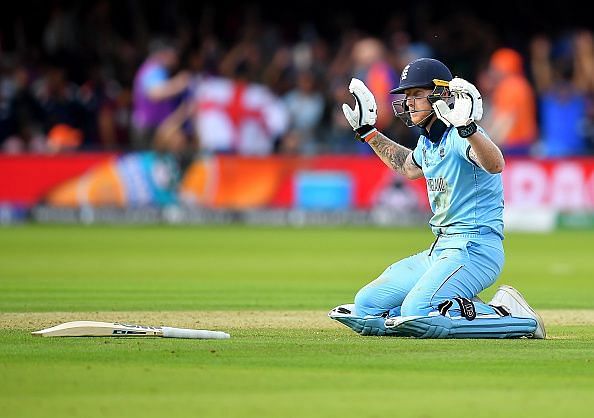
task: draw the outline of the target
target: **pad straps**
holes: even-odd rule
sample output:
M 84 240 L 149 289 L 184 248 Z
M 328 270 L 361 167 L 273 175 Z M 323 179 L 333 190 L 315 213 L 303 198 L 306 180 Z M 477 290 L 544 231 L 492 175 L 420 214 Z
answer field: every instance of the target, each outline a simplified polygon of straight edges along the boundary
M 449 310 L 453 305 L 453 301 L 456 301 L 458 303 L 461 314 L 463 317 L 470 321 L 474 320 L 476 317 L 476 311 L 473 303 L 470 299 L 462 297 L 453 297 L 453 300 L 447 300 L 438 305 L 438 310 L 441 315 L 445 316 Z

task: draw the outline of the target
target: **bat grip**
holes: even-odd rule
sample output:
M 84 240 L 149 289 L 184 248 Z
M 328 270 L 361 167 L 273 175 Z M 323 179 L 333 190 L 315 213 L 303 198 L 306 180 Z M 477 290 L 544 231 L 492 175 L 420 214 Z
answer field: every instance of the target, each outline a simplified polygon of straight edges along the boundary
M 169 327 L 162 327 L 163 337 L 170 338 L 176 338 L 199 339 L 226 339 L 231 338 L 229 334 L 221 331 L 201 330 L 179 328 Z

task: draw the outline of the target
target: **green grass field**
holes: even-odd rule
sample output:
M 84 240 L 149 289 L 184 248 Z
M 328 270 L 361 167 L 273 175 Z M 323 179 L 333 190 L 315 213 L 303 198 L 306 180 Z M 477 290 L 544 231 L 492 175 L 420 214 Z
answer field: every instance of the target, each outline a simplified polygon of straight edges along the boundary
M 513 284 L 546 319 L 549 340 L 420 340 L 385 337 L 362 337 L 327 318 L 326 313 L 336 305 L 350 302 L 359 288 L 376 277 L 388 264 L 431 245 L 433 235 L 426 229 L 401 229 L 357 227 L 283 228 L 227 226 L 154 226 L 51 226 L 25 225 L 0 229 L 0 416 L 8 418 L 27 417 L 382 417 L 441 417 L 445 415 L 469 415 L 473 417 L 538 417 L 587 416 L 591 413 L 591 398 L 594 391 L 594 259 L 591 254 L 594 233 L 571 231 L 542 235 L 509 233 L 506 240 L 506 265 L 497 284 Z M 58 319 L 91 319 L 152 320 L 148 325 L 197 326 L 230 332 L 231 340 L 193 340 L 114 338 L 41 338 L 30 336 L 33 330 L 57 324 Z M 496 286 L 480 295 L 489 299 Z

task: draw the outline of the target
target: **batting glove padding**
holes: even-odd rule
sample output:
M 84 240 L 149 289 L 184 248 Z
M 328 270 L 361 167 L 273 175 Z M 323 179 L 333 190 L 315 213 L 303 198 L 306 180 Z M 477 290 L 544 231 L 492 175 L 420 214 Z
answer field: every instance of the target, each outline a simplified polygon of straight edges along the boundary
M 467 137 L 476 132 L 476 126 L 473 122 L 481 120 L 483 113 L 482 98 L 479 92 L 474 85 L 463 79 L 456 77 L 449 84 L 449 89 L 454 98 L 454 105 L 452 110 L 443 100 L 438 100 L 433 106 L 436 116 L 448 126 L 453 126 L 457 128 L 462 137 Z
M 355 106 L 353 110 L 347 103 L 342 105 L 343 112 L 347 120 L 362 141 L 366 142 L 366 138 L 372 133 L 376 131 L 375 125 L 377 118 L 377 105 L 374 96 L 361 80 L 353 78 L 349 85 L 349 90 L 355 99 Z

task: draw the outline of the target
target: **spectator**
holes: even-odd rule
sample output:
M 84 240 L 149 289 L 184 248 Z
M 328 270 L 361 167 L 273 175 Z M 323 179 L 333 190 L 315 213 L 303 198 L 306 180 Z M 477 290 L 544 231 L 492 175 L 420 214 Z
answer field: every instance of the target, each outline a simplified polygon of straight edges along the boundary
M 217 153 L 227 153 L 249 155 L 270 155 L 287 132 L 289 119 L 288 113 L 283 101 L 265 85 L 252 81 L 253 69 L 248 60 L 240 59 L 235 64 L 232 78 L 222 77 L 205 77 L 200 80 L 194 93 L 195 102 L 193 119 L 201 152 L 208 154 Z
M 594 155 L 594 32 L 589 29 L 580 29 L 576 31 L 573 42 L 574 49 L 575 75 L 575 81 L 579 89 L 585 94 L 587 101 L 586 112 L 586 116 L 583 129 L 587 144 L 587 152 Z
M 75 8 L 69 7 L 60 1 L 55 1 L 51 3 L 49 15 L 43 28 L 42 41 L 46 52 L 53 55 L 65 51 L 69 52 L 74 51 L 77 45 L 77 40 L 78 30 L 77 21 L 75 17 Z
M 83 141 L 83 131 L 64 123 L 54 124 L 47 134 L 46 147 L 47 152 L 52 153 L 60 153 L 74 151 L 80 148 Z
M 586 150 L 586 139 L 583 127 L 586 119 L 587 98 L 576 79 L 574 52 L 571 38 L 562 40 L 554 47 L 547 36 L 541 35 L 533 38 L 531 44 L 531 69 L 538 96 L 539 111 L 540 139 L 538 155 L 545 157 L 564 157 L 584 154 Z
M 398 77 L 388 61 L 384 43 L 379 38 L 369 37 L 364 37 L 355 43 L 352 51 L 353 67 L 352 76 L 361 80 L 367 85 L 375 97 L 382 98 L 378 103 L 378 113 L 376 126 L 383 131 L 389 131 L 394 122 L 391 97 L 385 93 L 390 91 L 398 81 Z M 363 147 L 359 146 L 359 153 L 369 153 L 369 147 Z
M 288 109 L 291 129 L 296 136 L 296 143 L 293 149 L 293 153 L 314 154 L 318 152 L 319 138 L 319 125 L 322 119 L 324 110 L 324 98 L 320 91 L 320 87 L 318 81 L 318 76 L 312 69 L 303 69 L 298 71 L 297 78 L 296 87 L 287 93 L 283 99 Z
M 4 136 L 3 151 L 9 153 L 34 152 L 43 152 L 45 148 L 44 126 L 45 114 L 40 102 L 31 90 L 31 81 L 32 77 L 28 69 L 22 65 L 17 65 L 14 70 L 12 78 L 14 89 L 10 98 L 7 103 Z
M 84 127 L 84 133 L 90 144 L 88 148 L 94 150 L 115 150 L 125 148 L 127 138 L 123 138 L 121 130 L 118 125 L 119 121 L 116 121 L 116 116 L 118 112 L 118 98 L 122 93 L 122 88 L 115 80 L 105 76 L 103 68 L 98 63 L 94 63 L 89 67 L 87 80 L 80 86 L 79 92 L 80 100 L 88 111 L 89 117 Z
M 182 172 L 190 164 L 192 159 L 190 143 L 190 138 L 187 131 L 184 127 L 185 124 L 190 117 L 191 101 L 184 101 L 157 127 L 153 141 L 153 151 L 157 154 L 172 159 Z
M 486 79 L 487 85 L 482 87 L 486 89 L 485 100 L 490 102 L 490 106 L 484 106 L 492 109 L 486 116 L 483 123 L 487 131 L 491 132 L 491 137 L 500 147 L 505 156 L 525 156 L 530 155 L 538 137 L 536 98 L 534 89 L 525 75 L 523 59 L 519 52 L 511 48 L 498 48 L 490 57 Z
M 172 76 L 173 72 L 177 70 L 179 63 L 179 53 L 176 47 L 171 43 L 160 38 L 152 42 L 149 55 L 136 72 L 133 89 L 133 109 L 131 127 L 131 135 L 132 147 L 137 150 L 149 149 L 156 129 L 159 125 L 179 104 L 190 82 L 190 74 L 186 71 L 181 71 Z
M 50 60 L 43 77 L 35 82 L 33 86 L 35 95 L 42 107 L 44 116 L 43 130 L 48 140 L 47 144 L 52 152 L 61 150 L 61 146 L 56 146 L 56 138 L 64 138 L 63 132 L 71 133 L 73 140 L 68 139 L 68 150 L 75 150 L 86 145 L 89 138 L 85 138 L 82 132 L 85 124 L 89 117 L 89 111 L 80 100 L 79 87 L 69 79 L 65 66 L 66 57 L 59 54 Z
M 352 96 L 344 86 L 349 80 L 338 79 L 331 82 L 329 86 L 330 93 L 327 102 L 326 116 L 325 143 L 327 152 L 338 154 L 357 154 L 361 152 L 361 147 L 358 142 L 352 140 L 353 136 L 352 128 L 345 119 L 342 109 L 338 104 L 352 100 Z

